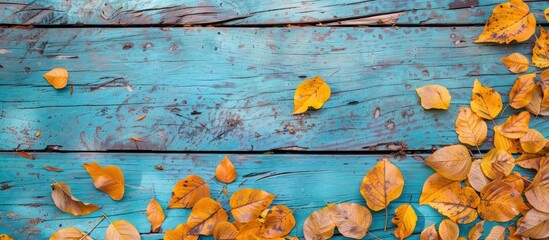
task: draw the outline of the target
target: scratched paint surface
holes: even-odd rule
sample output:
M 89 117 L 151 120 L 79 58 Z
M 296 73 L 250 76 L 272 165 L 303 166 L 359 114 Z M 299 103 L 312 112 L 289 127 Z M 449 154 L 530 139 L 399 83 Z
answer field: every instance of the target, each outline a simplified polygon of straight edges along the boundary
M 29 239 L 44 239 L 60 228 L 73 226 L 85 231 L 91 228 L 100 218 L 100 212 L 106 213 L 112 220 L 121 219 L 128 220 L 138 228 L 144 239 L 161 239 L 161 234 L 149 234 L 150 226 L 146 218 L 145 209 L 152 195 L 152 186 L 154 185 L 156 197 L 163 207 L 167 217 L 162 229 L 172 229 L 179 224 L 185 222 L 190 211 L 181 209 L 166 210 L 173 187 L 177 181 L 192 173 L 200 176 L 206 180 L 211 189 L 211 196 L 228 209 L 228 198 L 220 192 L 224 185 L 215 181 L 215 167 L 224 155 L 144 154 L 120 153 L 88 153 L 74 154 L 46 153 L 36 154 L 37 160 L 24 159 L 13 153 L 2 153 L 0 165 L 0 217 L 2 221 L 0 232 L 14 234 L 16 239 L 23 239 L 29 231 Z M 364 174 L 372 168 L 381 155 L 361 156 L 319 155 L 229 155 L 234 163 L 239 175 L 235 183 L 229 184 L 227 188 L 230 194 L 241 188 L 259 188 L 278 195 L 272 204 L 285 204 L 291 209 L 295 209 L 297 227 L 289 234 L 303 237 L 302 224 L 308 215 L 329 203 L 354 202 L 366 205 L 358 190 Z M 393 213 L 395 208 L 404 203 L 411 203 L 420 217 L 412 239 L 418 239 L 422 229 L 434 223 L 439 223 L 442 218 L 436 211 L 427 206 L 417 205 L 424 181 L 434 172 L 430 168 L 410 156 L 396 159 L 390 156 L 391 161 L 402 171 L 405 181 L 404 193 L 389 206 L 389 215 Z M 124 199 L 119 202 L 112 201 L 108 196 L 94 189 L 92 180 L 80 165 L 94 160 L 103 165 L 117 165 L 125 173 L 125 183 L 135 187 L 127 187 Z M 74 196 L 84 201 L 93 203 L 103 207 L 99 212 L 80 217 L 74 217 L 58 210 L 52 203 L 50 186 L 52 179 L 69 183 Z M 373 212 L 373 222 L 370 232 L 383 239 L 393 239 L 392 232 L 395 226 L 389 222 L 388 231 L 383 231 L 385 212 Z M 95 239 L 103 239 L 108 222 L 104 221 L 91 235 Z M 46 171 L 43 166 L 53 166 L 61 168 L 63 172 Z M 462 237 L 473 224 L 461 225 Z M 523 175 L 531 177 L 531 172 L 520 170 Z M 164 171 L 155 170 L 154 166 L 164 166 Z M 364 239 L 374 239 L 370 234 Z

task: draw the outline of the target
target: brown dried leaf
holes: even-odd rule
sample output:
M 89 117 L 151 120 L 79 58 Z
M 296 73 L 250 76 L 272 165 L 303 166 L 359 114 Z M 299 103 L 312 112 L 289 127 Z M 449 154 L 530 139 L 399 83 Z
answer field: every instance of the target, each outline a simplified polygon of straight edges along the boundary
M 56 167 L 50 166 L 43 166 L 44 169 L 48 171 L 61 172 L 62 172 L 62 169 Z
M 423 230 L 420 235 L 420 240 L 437 240 L 439 239 L 437 229 L 436 231 L 435 224 L 433 224 Z
M 489 221 L 502 222 L 506 222 L 519 215 L 521 211 L 527 209 L 527 207 L 522 199 L 521 194 L 510 185 L 501 181 L 494 181 L 482 189 L 481 194 L 481 199 L 480 204 L 478 207 L 478 213 L 480 214 L 481 218 Z
M 355 203 L 342 203 L 340 204 L 331 204 L 327 206 L 330 211 L 331 217 L 339 232 L 344 236 L 350 238 L 359 239 L 363 239 L 372 223 L 372 216 L 369 210 L 365 207 Z
M 505 240 L 505 227 L 501 226 L 494 226 L 486 237 L 485 240 Z
M 549 238 L 549 213 L 540 211 L 536 209 L 530 209 L 523 219 L 517 224 L 518 226 L 516 234 L 519 234 L 525 237 L 530 237 L 536 239 L 545 239 Z
M 520 157 L 516 159 L 516 164 L 523 168 L 530 169 L 534 169 L 537 171 L 540 169 L 541 163 L 544 159 L 546 162 L 548 158 L 549 160 L 549 153 L 538 153 L 534 154 L 528 153 L 523 153 Z
M 143 115 L 139 117 L 135 120 L 137 121 L 140 121 L 146 118 L 146 115 Z
M 544 94 L 542 88 L 538 82 L 534 88 L 532 92 L 532 98 L 530 102 L 525 108 L 532 114 L 537 116 L 538 115 L 546 116 L 549 115 L 549 107 L 544 107 L 541 105 L 544 97 Z M 546 86 L 548 86 L 549 84 L 549 71 L 547 70 L 546 69 L 547 75 L 547 80 Z M 542 82 L 543 80 L 543 72 L 542 74 Z M 545 96 L 549 96 L 549 94 L 545 94 Z
M 468 236 L 469 240 L 478 240 L 481 238 L 482 234 L 484 231 L 484 226 L 485 220 L 484 220 L 475 224 L 470 230 L 468 234 Z
M 203 198 L 210 196 L 210 190 L 208 186 L 203 179 L 196 175 L 191 174 L 184 179 L 177 182 L 172 191 L 172 197 L 168 206 L 168 208 L 192 208 L 196 202 Z
M 308 216 L 303 225 L 303 230 L 304 236 L 306 240 L 325 240 L 331 238 L 334 234 L 334 230 L 336 226 L 331 216 L 331 212 L 326 206 L 325 208 L 315 211 Z
M 30 159 L 35 160 L 35 157 L 32 155 L 23 151 L 18 151 L 18 154 L 23 157 L 26 158 Z
M 79 200 L 72 195 L 70 188 L 66 183 L 62 182 L 58 182 L 51 185 L 52 189 L 52 198 L 55 204 L 61 211 L 72 214 L 75 216 L 87 215 L 101 208 L 93 204 L 88 203 L 84 203 Z
M 491 182 L 491 180 L 485 176 L 481 169 L 481 160 L 477 160 L 473 161 L 472 166 L 467 176 L 469 184 L 478 192 L 480 192 L 484 187 L 485 186 Z
M 535 176 L 532 182 L 525 191 L 525 195 L 529 203 L 536 209 L 543 212 L 549 213 L 549 165 L 547 166 L 543 166 Z

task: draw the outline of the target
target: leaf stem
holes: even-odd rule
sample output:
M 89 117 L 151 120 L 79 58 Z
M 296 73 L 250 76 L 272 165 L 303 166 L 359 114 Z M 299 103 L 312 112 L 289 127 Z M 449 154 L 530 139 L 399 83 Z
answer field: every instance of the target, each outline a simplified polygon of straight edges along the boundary
M 388 230 L 387 229 L 388 215 L 388 210 L 386 206 L 385 210 L 386 216 L 385 218 L 384 231 Z
M 482 156 L 482 153 L 479 147 L 477 146 L 475 146 L 480 156 L 481 154 Z
M 108 216 L 103 213 L 102 212 L 102 216 L 104 216 L 112 225 L 112 222 Z
M 504 113 L 507 108 L 510 104 L 507 104 L 503 109 L 501 112 L 500 116 L 503 116 Z
M 83 240 L 84 239 L 92 233 L 95 228 L 96 230 L 96 228 L 106 217 L 106 215 L 102 214 L 102 216 L 100 220 L 89 230 L 86 234 L 79 238 L 79 240 Z

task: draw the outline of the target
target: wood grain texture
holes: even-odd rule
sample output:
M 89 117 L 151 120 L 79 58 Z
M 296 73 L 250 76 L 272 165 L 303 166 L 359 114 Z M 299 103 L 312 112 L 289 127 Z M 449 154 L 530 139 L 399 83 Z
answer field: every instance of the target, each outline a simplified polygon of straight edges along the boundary
M 349 25 L 404 24 L 483 24 L 490 15 L 494 6 L 505 1 L 499 0 L 405 0 L 356 0 L 352 1 L 334 0 L 318 0 L 312 1 L 290 0 L 190 0 L 182 2 L 175 0 L 131 0 L 127 1 L 113 0 L 80 1 L 76 0 L 37 0 L 33 1 L 21 0 L 8 0 L 0 2 L 0 24 L 39 24 L 43 25 L 74 24 L 112 25 L 183 24 L 257 25 L 272 24 L 310 24 L 327 23 Z M 532 11 L 541 14 L 537 19 L 543 23 L 547 23 L 542 14 L 545 8 L 549 7 L 546 1 L 533 0 L 527 1 Z
M 48 145 L 62 145 L 64 150 L 259 150 L 282 149 L 315 150 L 398 150 L 405 144 L 410 149 L 428 149 L 432 147 L 457 143 L 454 123 L 460 106 L 469 104 L 473 82 L 477 78 L 485 85 L 493 87 L 502 94 L 505 102 L 517 75 L 510 74 L 499 59 L 514 51 L 529 55 L 533 42 L 510 45 L 473 44 L 472 40 L 483 30 L 479 27 L 423 28 L 348 28 L 246 29 L 235 28 L 107 29 L 38 29 L 32 30 L 0 29 L 0 46 L 3 50 L 0 73 L 0 149 L 10 150 L 21 144 L 20 149 L 43 149 Z M 332 96 L 321 110 L 293 116 L 293 96 L 297 85 L 306 78 L 323 75 L 332 90 Z M 453 96 L 449 111 L 424 111 L 414 89 L 429 84 L 439 84 L 447 87 Z M 69 86 L 74 86 L 74 94 L 70 94 L 69 87 L 56 91 L 41 76 L 53 67 L 66 67 L 70 73 Z M 543 133 L 549 131 L 549 123 L 542 117 L 533 118 L 530 126 Z M 509 108 L 495 121 L 500 125 L 513 110 Z M 131 141 L 132 136 L 140 138 L 143 142 Z M 490 140 L 482 149 L 491 149 Z M 140 122 L 137 118 L 145 114 L 146 118 Z M 38 138 L 34 136 L 39 129 L 42 133 Z M 489 122 L 490 136 L 493 124 Z
M 162 229 L 173 229 L 177 224 L 185 222 L 191 210 L 177 209 L 166 210 L 173 187 L 177 181 L 192 173 L 200 176 L 206 180 L 211 189 L 212 198 L 217 199 L 228 210 L 228 198 L 220 192 L 224 185 L 215 180 L 215 168 L 224 155 L 143 154 L 113 153 L 77 153 L 65 154 L 47 153 L 35 154 L 37 160 L 25 159 L 14 153 L 1 153 L 0 169 L 0 233 L 14 234 L 16 239 L 44 239 L 60 228 L 73 226 L 85 231 L 91 228 L 100 217 L 101 212 L 105 213 L 113 220 L 121 219 L 130 221 L 141 232 L 144 239 L 162 239 L 162 234 L 149 234 L 150 228 L 145 212 L 146 207 L 151 197 L 153 184 L 157 199 L 164 209 L 167 217 Z M 359 188 L 363 177 L 375 164 L 381 155 L 362 156 L 322 155 L 259 155 L 229 155 L 235 166 L 239 175 L 236 181 L 227 187 L 230 194 L 241 188 L 258 188 L 278 195 L 272 204 L 284 204 L 295 211 L 297 226 L 290 234 L 303 238 L 302 226 L 305 219 L 311 212 L 324 207 L 326 203 L 356 202 L 364 206 L 365 202 L 360 194 Z M 389 205 L 389 214 L 393 213 L 395 208 L 404 203 L 411 203 L 419 217 L 417 226 L 411 239 L 419 239 L 419 234 L 423 228 L 442 220 L 442 216 L 430 207 L 417 205 L 424 181 L 434 172 L 430 168 L 410 156 L 399 159 L 388 157 L 401 171 L 405 180 L 405 185 L 402 195 Z M 117 202 L 111 200 L 108 196 L 94 188 L 92 180 L 86 173 L 81 164 L 95 160 L 102 165 L 118 165 L 125 175 L 125 183 L 134 187 L 127 187 L 124 198 Z M 56 208 L 51 199 L 51 190 L 49 186 L 54 180 L 68 183 L 74 195 L 81 200 L 102 206 L 101 210 L 86 216 L 76 217 L 62 212 Z M 373 212 L 373 222 L 370 232 L 383 239 L 394 239 L 392 233 L 395 227 L 389 220 L 387 233 L 383 231 L 385 211 Z M 103 239 L 105 230 L 108 225 L 106 220 L 90 235 L 95 239 Z M 52 166 L 62 168 L 62 172 L 45 171 L 44 166 Z M 464 235 L 474 224 L 461 225 Z M 531 177 L 533 173 L 517 168 L 525 176 Z M 164 171 L 154 170 L 157 165 L 164 166 Z M 367 235 L 365 239 L 373 239 L 372 235 Z

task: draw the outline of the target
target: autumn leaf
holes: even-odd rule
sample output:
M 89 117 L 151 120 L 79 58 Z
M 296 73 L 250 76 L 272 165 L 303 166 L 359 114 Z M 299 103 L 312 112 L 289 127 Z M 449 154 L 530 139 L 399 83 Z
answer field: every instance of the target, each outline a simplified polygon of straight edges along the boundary
M 296 90 L 294 97 L 294 109 L 293 114 L 298 114 L 303 113 L 307 111 L 309 107 L 313 107 L 315 109 L 320 109 L 326 101 L 330 98 L 331 92 L 330 88 L 319 75 L 314 78 L 310 78 L 299 84 Z
M 480 195 L 481 197 L 480 205 L 478 207 L 478 212 L 482 219 L 498 222 L 506 222 L 514 218 L 523 210 L 527 209 L 527 207 L 523 201 L 520 193 L 509 184 L 499 181 L 494 181 L 483 188 Z
M 329 204 L 327 208 L 329 209 L 331 217 L 339 232 L 344 236 L 349 238 L 360 239 L 364 238 L 366 234 L 372 223 L 372 216 L 369 210 L 365 207 L 355 203 L 343 203 L 339 204 Z
M 22 151 L 17 151 L 19 155 L 23 157 L 28 159 L 35 160 L 36 158 L 32 155 L 26 152 Z
M 48 171 L 58 172 L 62 172 L 62 169 L 56 167 L 50 166 L 43 166 L 44 169 Z
M 481 164 L 481 168 L 483 172 L 488 178 L 493 179 L 500 179 L 505 177 L 509 175 L 512 171 L 515 165 L 515 160 L 512 155 L 511 155 L 505 151 L 500 149 L 494 148 L 487 153 L 482 159 Z
M 106 231 L 106 240 L 137 240 L 141 239 L 140 235 L 138 231 L 130 222 L 123 220 L 116 220 L 109 225 Z
M 101 167 L 97 162 L 92 162 L 83 164 L 83 166 L 94 181 L 94 185 L 97 189 L 106 193 L 114 200 L 120 200 L 123 198 L 125 190 L 124 185 L 124 176 L 121 170 L 116 166 L 111 166 Z
M 510 0 L 509 2 L 500 4 L 495 7 L 492 12 L 492 16 L 487 21 L 482 34 L 475 41 L 476 43 L 483 42 L 509 43 L 515 40 L 518 42 L 522 42 L 527 40 L 535 33 L 536 20 L 533 14 L 529 12 L 529 6 L 520 0 Z
M 147 217 L 149 221 L 151 224 L 151 233 L 155 233 L 159 232 L 161 226 L 165 219 L 165 216 L 161 206 L 155 199 L 153 196 L 150 201 L 147 207 L 146 211 Z
M 6 234 L 0 234 L 0 240 L 12 240 L 14 239 Z
M 481 239 L 481 237 L 484 231 L 484 226 L 485 220 L 484 220 L 475 224 L 470 230 L 468 234 L 468 236 L 469 240 L 477 240 Z
M 423 230 L 420 235 L 420 240 L 437 240 L 439 239 L 437 229 L 436 231 L 435 224 L 433 224 Z
M 167 230 L 165 234 L 163 239 L 166 240 L 198 240 L 199 235 L 189 235 L 188 232 L 189 229 L 185 223 L 181 224 L 180 224 L 173 230 Z
M 141 142 L 143 141 L 139 138 L 134 136 L 131 136 L 131 140 L 135 141 L 136 142 Z
M 336 226 L 331 216 L 331 212 L 326 206 L 325 208 L 315 211 L 308 216 L 303 225 L 303 230 L 304 236 L 306 240 L 325 240 L 331 238 L 334 234 L 334 230 Z
M 187 221 L 188 234 L 195 235 L 212 235 L 213 230 L 218 223 L 223 222 L 228 220 L 228 215 L 222 207 L 220 203 L 208 197 L 206 197 L 198 201 L 193 207 Z
M 236 221 L 244 223 L 257 219 L 261 212 L 269 207 L 275 197 L 276 196 L 265 191 L 254 189 L 249 188 L 245 188 L 237 191 L 232 195 L 230 199 L 229 204 L 231 208 L 231 212 Z
M 439 197 L 444 191 L 448 190 L 452 190 L 456 189 L 461 188 L 459 181 L 450 180 L 444 177 L 438 173 L 434 173 L 425 181 L 420 198 L 419 204 L 422 205 L 427 204 L 434 199 Z
M 480 192 L 484 187 L 485 186 L 491 182 L 491 180 L 485 176 L 483 172 L 482 171 L 480 164 L 481 164 L 481 160 L 474 160 L 472 164 L 471 168 L 467 176 L 468 181 L 472 188 L 473 188 L 478 192 Z
M 530 102 L 525 108 L 532 114 L 537 116 L 538 115 L 546 116 L 549 115 L 549 106 L 542 106 L 542 101 L 544 100 L 549 100 L 548 95 L 549 97 L 549 93 L 545 93 L 545 99 L 544 98 L 544 94 L 542 88 L 538 82 L 534 88 L 532 92 L 532 98 Z M 548 80 L 547 86 L 549 86 L 549 76 L 548 77 L 547 82 Z M 547 76 L 549 73 L 549 71 L 546 70 L 548 72 Z
M 537 39 L 535 43 L 535 45 L 532 52 L 533 52 L 532 59 L 533 65 L 534 65 L 539 68 L 544 68 L 549 67 L 549 30 L 546 30 L 541 27 L 540 28 L 540 35 Z
M 529 129 L 525 135 L 520 138 L 520 144 L 525 153 L 536 153 L 542 150 L 549 142 L 541 133 L 534 129 Z
M 48 82 L 48 83 L 56 89 L 60 89 L 64 88 L 67 84 L 68 80 L 68 72 L 66 69 L 62 68 L 54 68 L 48 72 L 43 75 L 43 76 Z
M 146 115 L 143 115 L 139 117 L 135 120 L 137 121 L 140 121 L 146 118 Z
M 398 168 L 390 162 L 387 158 L 382 158 L 364 177 L 359 191 L 366 201 L 368 207 L 374 211 L 379 211 L 384 209 L 388 206 L 390 202 L 398 198 L 401 194 L 404 186 L 404 182 L 402 174 Z
M 409 237 L 413 232 L 416 226 L 418 218 L 414 210 L 411 205 L 407 204 L 401 204 L 395 211 L 394 217 L 393 217 L 392 221 L 397 227 L 394 232 L 394 235 L 400 240 Z
M 485 141 L 487 136 L 487 126 L 486 122 L 476 115 L 470 108 L 466 107 L 460 107 L 458 116 L 455 123 L 456 133 L 458 134 L 458 138 L 461 143 L 467 144 L 473 146 L 478 146 L 482 145 Z
M 278 238 L 286 236 L 294 227 L 296 223 L 292 210 L 287 207 L 283 205 L 274 205 L 268 212 L 264 219 L 265 219 L 264 223 L 260 231 L 262 237 L 269 238 Z
M 509 234 L 509 236 L 507 240 L 522 240 L 524 239 L 520 236 L 516 234 L 516 227 L 514 226 L 508 226 Z
M 525 195 L 529 203 L 536 209 L 543 212 L 549 213 L 549 165 L 543 166 L 535 176 L 532 182 L 525 191 Z
M 494 226 L 486 237 L 485 240 L 505 240 L 505 227 L 501 226 Z
M 537 153 L 533 154 L 529 153 L 523 153 L 520 157 L 516 159 L 516 164 L 523 168 L 529 169 L 533 169 L 537 171 L 539 171 L 539 170 L 541 166 L 541 162 L 546 159 L 549 159 L 549 153 Z
M 443 240 L 457 240 L 459 236 L 459 228 L 457 223 L 453 221 L 448 219 L 443 219 L 439 226 L 439 231 L 440 239 Z
M 52 189 L 52 198 L 55 204 L 61 211 L 72 214 L 75 216 L 87 215 L 101 208 L 93 204 L 88 203 L 84 203 L 79 200 L 72 195 L 70 188 L 66 183 L 62 182 L 58 182 L 51 185 Z
M 226 222 L 221 222 L 217 224 L 213 231 L 213 236 L 215 240 L 231 240 L 236 239 L 237 233 L 238 235 L 238 230 L 232 223 L 228 222 L 224 221 Z
M 525 236 L 523 237 L 528 237 L 536 239 L 545 239 L 549 238 L 549 213 L 540 211 L 536 209 L 530 209 L 523 219 L 518 225 L 517 231 L 516 233 Z
M 235 224 L 239 230 L 237 235 L 236 238 L 238 240 L 264 240 L 258 234 L 259 230 L 260 230 L 262 225 L 259 221 L 253 220 L 246 223 L 240 223 L 236 222 Z
M 69 228 L 64 228 L 57 231 L 52 234 L 49 239 L 52 240 L 94 240 L 78 229 L 73 227 L 67 227 Z M 0 236 L 0 240 L 2 239 Z
M 478 116 L 485 119 L 492 120 L 497 117 L 502 108 L 502 100 L 500 94 L 492 88 L 484 86 L 475 78 L 474 86 L 472 92 L 471 103 L 470 101 L 471 108 Z
M 177 182 L 172 191 L 172 197 L 168 206 L 168 208 L 192 208 L 196 202 L 203 198 L 210 196 L 210 191 L 209 186 L 205 183 L 203 179 L 196 175 L 191 174 L 184 179 Z
M 501 58 L 501 60 L 506 67 L 507 67 L 510 72 L 515 73 L 523 73 L 527 71 L 530 65 L 530 63 L 527 57 L 522 54 L 518 53 L 513 53 L 503 58 Z
M 512 174 L 502 179 L 496 181 L 500 181 L 508 184 L 512 186 L 511 187 L 521 194 L 524 190 L 524 180 L 522 176 L 518 173 L 517 172 L 513 172 Z
M 494 134 L 493 141 L 495 148 L 500 149 L 509 153 L 518 153 L 522 152 L 519 139 L 511 139 L 504 136 L 501 133 L 502 126 L 500 125 L 496 125 L 498 126 L 494 126 Z
M 520 113 L 511 115 L 504 123 L 502 126 L 500 133 L 501 134 L 506 137 L 512 139 L 518 139 L 526 134 L 529 128 L 530 117 L 530 113 L 528 112 L 522 112 Z
M 536 72 L 518 77 L 515 82 L 509 94 L 509 105 L 516 109 L 522 108 L 528 105 L 532 98 L 532 91 L 534 90 L 535 84 L 534 80 L 536 76 Z
M 467 176 L 472 164 L 470 153 L 466 147 L 462 145 L 454 145 L 450 146 L 444 147 L 436 151 L 431 155 L 425 159 L 425 163 L 446 178 L 453 180 L 464 180 Z
M 421 105 L 426 109 L 441 109 L 446 110 L 449 108 L 451 100 L 451 96 L 447 88 L 439 85 L 428 85 L 416 89 L 416 91 L 419 96 L 421 100 Z
M 37 137 L 37 138 L 41 135 L 41 131 L 39 130 L 35 133 L 35 137 Z
M 224 157 L 224 158 L 219 164 L 216 168 L 216 175 L 215 175 L 217 180 L 223 183 L 229 184 L 235 181 L 237 177 L 237 174 L 235 168 L 233 164 L 227 156 Z

